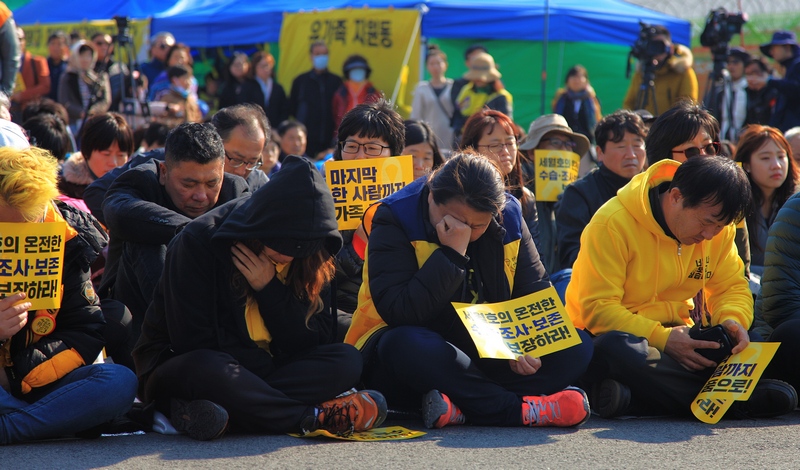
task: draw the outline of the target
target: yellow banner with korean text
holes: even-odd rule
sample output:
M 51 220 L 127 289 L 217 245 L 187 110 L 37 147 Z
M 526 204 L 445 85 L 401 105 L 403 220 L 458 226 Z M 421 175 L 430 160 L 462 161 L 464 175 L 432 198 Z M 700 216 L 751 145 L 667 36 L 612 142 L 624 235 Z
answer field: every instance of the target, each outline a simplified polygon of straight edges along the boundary
M 732 405 L 734 401 L 745 401 L 749 399 L 762 374 L 772 359 L 780 344 L 776 342 L 752 342 L 741 352 L 733 355 L 719 364 L 691 405 L 692 412 L 702 422 L 712 424 L 718 423 L 725 413 Z
M 51 34 L 57 31 L 63 31 L 68 35 L 74 32 L 78 32 L 88 41 L 92 35 L 98 32 L 109 34 L 112 38 L 116 38 L 118 31 L 115 20 L 99 20 L 97 21 L 86 21 L 78 23 L 54 23 L 21 25 L 26 35 L 26 50 L 35 55 L 48 57 L 47 41 Z M 146 42 L 149 36 L 150 23 L 149 19 L 131 19 L 129 23 L 129 33 L 134 46 L 133 50 L 135 55 L 141 46 Z M 117 46 L 119 54 L 115 60 L 127 64 L 128 58 L 124 49 Z
M 63 254 L 66 230 L 66 222 L 49 222 L 47 223 L 0 223 L 0 297 L 5 297 L 18 292 L 25 292 L 32 305 L 29 310 L 54 309 L 61 307 L 61 281 L 63 269 Z
M 359 54 L 366 58 L 372 71 L 368 79 L 380 91 L 406 114 L 410 113 L 414 85 L 419 77 L 420 31 L 420 13 L 417 9 L 354 8 L 284 14 L 279 43 L 281 53 L 277 64 L 277 79 L 289 93 L 294 77 L 311 70 L 310 47 L 314 41 L 325 41 L 329 49 L 329 71 L 341 76 L 343 63 L 351 54 Z M 412 80 L 411 84 L 403 83 L 404 77 Z
M 517 299 L 491 304 L 475 304 L 453 303 L 454 308 L 469 332 L 482 358 L 513 359 L 522 355 L 527 355 L 539 357 L 565 349 L 580 343 L 580 338 L 553 286 Z
M 326 437 L 339 440 L 360 441 L 362 442 L 373 441 L 405 440 L 423 436 L 427 433 L 421 431 L 411 430 L 401 426 L 391 426 L 393 427 L 375 428 L 365 431 L 355 432 L 348 434 L 337 434 L 321 429 L 305 434 L 290 434 L 290 436 L 307 438 L 314 437 Z
M 535 189 L 535 197 L 537 201 L 548 202 L 555 202 L 567 186 L 578 180 L 580 161 L 580 156 L 574 152 L 553 150 L 535 150 L 534 161 Z
M 358 227 L 365 212 L 369 206 L 399 190 L 414 180 L 413 171 L 413 156 L 406 156 L 339 161 L 330 160 L 325 163 L 326 182 L 333 196 L 339 230 L 352 230 Z

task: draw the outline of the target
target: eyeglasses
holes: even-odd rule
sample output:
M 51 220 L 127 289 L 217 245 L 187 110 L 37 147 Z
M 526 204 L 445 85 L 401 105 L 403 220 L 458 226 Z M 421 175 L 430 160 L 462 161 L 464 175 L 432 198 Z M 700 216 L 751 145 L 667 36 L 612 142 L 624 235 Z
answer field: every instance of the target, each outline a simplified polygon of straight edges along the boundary
M 515 139 L 514 141 L 502 143 L 497 143 L 486 145 L 478 145 L 478 147 L 484 147 L 488 148 L 491 152 L 496 154 L 500 152 L 505 148 L 509 150 L 510 153 L 516 151 L 517 143 Z
M 352 141 L 342 141 L 344 142 L 339 142 L 342 153 L 354 154 L 358 153 L 360 148 L 364 147 L 364 153 L 369 156 L 379 156 L 383 153 L 383 149 L 387 149 L 391 147 L 373 143 L 362 144 Z
M 708 144 L 701 148 L 696 147 L 692 147 L 682 150 L 672 150 L 672 153 L 683 153 L 687 159 L 690 159 L 701 155 L 701 153 L 707 156 L 715 156 L 719 154 L 720 148 L 719 142 L 714 142 Z
M 162 50 L 167 49 L 169 46 L 167 44 L 163 43 L 160 43 L 155 46 L 156 47 Z
M 257 162 L 251 164 L 247 162 L 237 158 L 230 157 L 225 150 L 225 156 L 229 161 L 231 167 L 235 168 L 239 168 L 246 164 L 245 170 L 251 171 L 261 167 L 263 163 L 261 156 L 259 155 Z
M 549 143 L 549 145 L 555 148 L 566 149 L 575 149 L 577 145 L 575 141 L 569 140 L 564 140 L 556 138 L 550 138 L 548 139 L 544 139 L 539 143 Z

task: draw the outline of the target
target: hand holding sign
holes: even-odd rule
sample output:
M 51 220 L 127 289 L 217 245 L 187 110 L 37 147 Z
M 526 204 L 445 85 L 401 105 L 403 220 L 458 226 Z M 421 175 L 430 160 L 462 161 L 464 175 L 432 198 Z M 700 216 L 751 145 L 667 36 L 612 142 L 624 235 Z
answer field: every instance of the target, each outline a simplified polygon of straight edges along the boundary
M 537 372 L 542 367 L 541 359 L 531 356 L 524 355 L 519 357 L 515 360 L 509 360 L 509 364 L 513 372 L 519 375 L 531 375 Z
M 0 300 L 0 341 L 7 340 L 22 329 L 26 325 L 28 317 L 28 311 L 31 307 L 31 303 L 22 301 L 28 296 L 23 292 L 19 292 Z

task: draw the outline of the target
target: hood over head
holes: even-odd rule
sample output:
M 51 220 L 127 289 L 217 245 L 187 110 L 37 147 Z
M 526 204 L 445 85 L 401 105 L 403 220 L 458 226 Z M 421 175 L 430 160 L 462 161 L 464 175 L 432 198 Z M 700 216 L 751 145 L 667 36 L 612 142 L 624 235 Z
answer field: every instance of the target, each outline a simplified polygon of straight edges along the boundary
M 284 161 L 280 170 L 263 186 L 252 194 L 250 198 L 231 213 L 213 236 L 213 240 L 241 240 L 256 239 L 279 253 L 297 258 L 308 257 L 324 247 L 332 257 L 342 247 L 342 238 L 338 230 L 333 199 L 321 174 L 308 159 L 289 154 Z

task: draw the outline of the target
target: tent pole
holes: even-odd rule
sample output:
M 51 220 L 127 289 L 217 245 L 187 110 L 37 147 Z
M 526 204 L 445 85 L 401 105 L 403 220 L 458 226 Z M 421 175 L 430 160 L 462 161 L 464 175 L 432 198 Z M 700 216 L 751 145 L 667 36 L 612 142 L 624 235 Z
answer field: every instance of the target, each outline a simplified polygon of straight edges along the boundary
M 546 92 L 547 70 L 547 52 L 548 46 L 549 24 L 549 17 L 550 13 L 549 8 L 549 0 L 545 0 L 545 9 L 542 48 L 542 60 L 541 83 L 540 110 L 540 115 L 545 115 L 545 98 Z
M 416 20 L 409 43 L 407 47 L 403 61 L 401 65 L 401 72 L 398 76 L 392 95 L 391 101 L 393 105 L 396 104 L 403 75 L 402 68 L 408 63 L 416 37 L 420 29 L 421 21 L 422 16 L 423 12 L 419 12 L 418 18 Z

